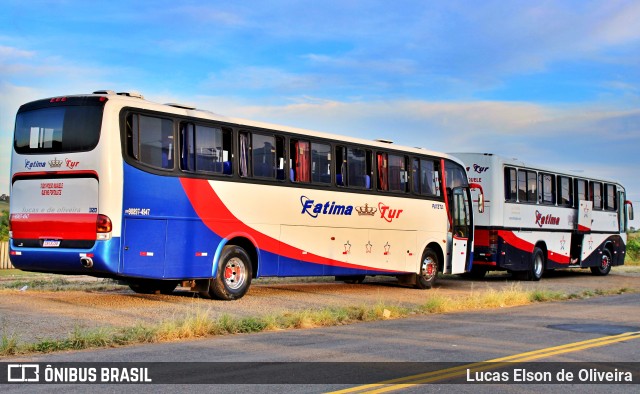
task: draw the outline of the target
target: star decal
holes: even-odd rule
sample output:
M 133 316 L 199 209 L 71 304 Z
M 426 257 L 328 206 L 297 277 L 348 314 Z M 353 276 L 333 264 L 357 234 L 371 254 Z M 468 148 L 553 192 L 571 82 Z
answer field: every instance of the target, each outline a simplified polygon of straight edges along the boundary
M 390 253 L 390 251 L 391 245 L 387 242 L 384 246 L 384 247 L 385 250 L 384 255 L 389 255 Z
M 372 246 L 373 246 L 370 242 L 369 240 L 368 242 L 365 246 L 366 250 L 366 253 L 371 253 L 372 251 Z
M 345 251 L 342 253 L 345 255 L 350 254 L 351 245 L 349 241 L 347 241 L 344 245 Z

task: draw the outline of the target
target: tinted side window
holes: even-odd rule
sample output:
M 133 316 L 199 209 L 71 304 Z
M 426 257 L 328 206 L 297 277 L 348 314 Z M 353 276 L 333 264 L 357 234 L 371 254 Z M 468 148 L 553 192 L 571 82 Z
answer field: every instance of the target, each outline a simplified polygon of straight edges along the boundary
M 316 183 L 331 184 L 331 147 L 327 144 L 311 142 L 311 166 L 312 182 Z
M 393 155 L 389 155 L 389 191 L 406 192 L 407 190 L 407 182 L 408 174 L 406 165 L 406 161 L 404 156 Z
M 605 208 L 608 210 L 614 211 L 617 209 L 616 200 L 616 186 L 611 184 L 606 184 L 605 187 Z
M 180 152 L 181 158 L 181 168 L 187 171 L 192 171 L 230 175 L 232 172 L 231 153 L 231 131 L 227 129 L 223 129 L 219 127 L 196 125 L 192 123 L 182 123 L 180 126 L 181 144 Z
M 506 167 L 504 171 L 505 189 L 505 201 L 509 201 L 513 202 L 517 201 L 518 189 L 518 182 L 517 178 L 516 169 L 512 168 Z
M 411 171 L 413 182 L 413 189 L 414 193 L 421 194 L 427 196 L 440 196 L 440 190 L 438 172 L 438 165 L 431 160 L 419 159 L 413 159 L 413 166 Z
M 590 182 L 590 188 L 593 204 L 593 209 L 596 210 L 602 210 L 603 208 L 602 183 L 598 182 Z
M 140 162 L 156 168 L 173 169 L 174 144 L 173 133 L 173 122 L 169 119 L 148 116 L 136 114 L 131 114 L 127 119 L 128 152 L 130 156 Z
M 348 181 L 347 185 L 350 187 L 363 188 L 369 189 L 371 186 L 371 181 L 370 177 L 371 171 L 371 154 L 368 150 L 357 148 L 347 148 L 347 161 Z
M 289 178 L 293 182 L 309 183 L 311 179 L 310 165 L 311 161 L 310 142 L 308 141 L 292 139 L 290 143 L 290 174 Z
M 559 176 L 557 180 L 557 185 L 558 204 L 562 206 L 566 206 L 570 207 L 573 206 L 573 191 L 571 179 L 563 176 Z
M 585 201 L 589 200 L 588 188 L 587 187 L 587 182 L 586 180 L 576 179 L 575 182 L 575 190 L 576 196 L 575 207 L 579 207 L 579 201 Z
M 548 205 L 555 205 L 555 175 L 542 173 L 538 173 L 538 179 L 539 199 L 540 203 Z

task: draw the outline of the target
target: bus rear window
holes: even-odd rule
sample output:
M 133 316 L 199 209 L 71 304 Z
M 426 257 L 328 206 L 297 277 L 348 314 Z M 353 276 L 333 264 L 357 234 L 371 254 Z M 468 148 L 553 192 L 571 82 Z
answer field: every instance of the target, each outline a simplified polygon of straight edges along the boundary
M 14 147 L 17 153 L 26 154 L 59 153 L 89 151 L 96 147 L 100 136 L 103 108 L 102 106 L 56 106 L 58 107 L 42 108 L 18 113 L 16 118 Z

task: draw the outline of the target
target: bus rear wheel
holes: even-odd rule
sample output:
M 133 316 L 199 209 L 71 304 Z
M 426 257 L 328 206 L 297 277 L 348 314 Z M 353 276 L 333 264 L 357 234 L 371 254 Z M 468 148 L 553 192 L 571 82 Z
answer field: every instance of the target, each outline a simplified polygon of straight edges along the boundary
M 543 275 L 545 263 L 544 253 L 541 248 L 535 247 L 533 251 L 532 258 L 531 266 L 528 272 L 527 270 L 525 276 L 527 280 L 534 281 L 539 281 Z
M 215 299 L 224 300 L 234 300 L 242 298 L 249 289 L 252 277 L 252 267 L 251 260 L 248 254 L 242 247 L 234 245 L 228 245 L 223 248 L 220 258 L 216 277 L 210 280 L 208 296 Z
M 602 253 L 601 261 L 598 266 L 590 267 L 591 272 L 595 275 L 600 276 L 604 276 L 608 275 L 611 269 L 611 254 L 608 249 L 604 249 Z
M 426 249 L 422 257 L 420 268 L 420 273 L 416 275 L 416 282 L 415 287 L 419 289 L 428 289 L 432 288 L 436 281 L 438 269 L 439 264 L 437 255 L 434 251 L 430 249 Z

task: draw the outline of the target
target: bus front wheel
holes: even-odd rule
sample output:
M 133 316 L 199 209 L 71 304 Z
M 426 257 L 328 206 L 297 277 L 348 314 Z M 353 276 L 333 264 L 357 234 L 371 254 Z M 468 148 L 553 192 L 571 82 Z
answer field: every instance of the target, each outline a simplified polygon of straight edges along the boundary
M 434 251 L 430 249 L 426 249 L 422 257 L 420 268 L 420 272 L 421 273 L 417 274 L 415 287 L 419 289 L 428 289 L 432 288 L 435 283 L 437 275 L 438 267 L 438 256 Z
M 216 277 L 210 280 L 210 284 L 208 294 L 211 298 L 222 300 L 235 300 L 244 296 L 248 290 L 252 279 L 252 267 L 251 260 L 248 254 L 242 247 L 234 245 L 228 245 L 223 248 L 219 261 L 217 273 Z
M 598 266 L 590 267 L 591 272 L 595 275 L 600 276 L 604 276 L 608 275 L 611 269 L 611 254 L 608 249 L 604 249 L 602 253 L 601 260 L 600 264 Z

